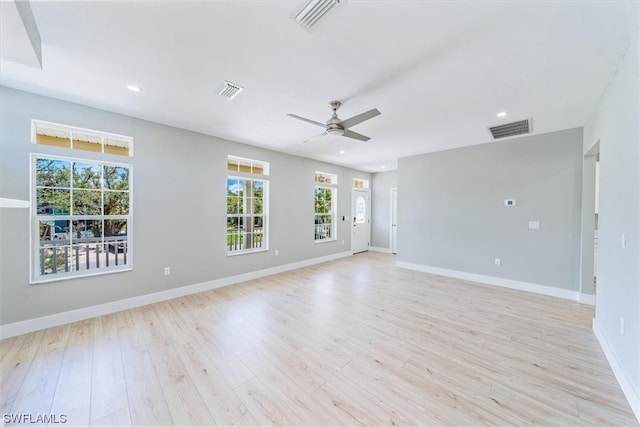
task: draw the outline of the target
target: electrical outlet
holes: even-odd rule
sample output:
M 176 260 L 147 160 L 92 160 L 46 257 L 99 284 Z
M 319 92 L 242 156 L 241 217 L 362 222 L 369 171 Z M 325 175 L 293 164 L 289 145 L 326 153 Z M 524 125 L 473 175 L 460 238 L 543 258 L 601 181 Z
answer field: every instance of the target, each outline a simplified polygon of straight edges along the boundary
M 621 237 L 621 248 L 625 249 L 626 247 L 626 238 L 625 234 L 622 234 Z
M 494 262 L 496 266 L 500 266 L 501 264 L 501 258 L 495 258 Z
M 620 331 L 621 335 L 624 335 L 625 333 L 625 326 L 624 319 L 622 318 L 620 318 Z
M 279 254 L 279 250 L 277 249 L 275 249 L 275 256 L 278 256 Z
M 164 275 L 167 276 L 171 274 L 171 272 L 170 267 L 165 267 L 164 270 Z
M 345 240 L 343 238 L 342 243 L 343 246 L 345 244 Z

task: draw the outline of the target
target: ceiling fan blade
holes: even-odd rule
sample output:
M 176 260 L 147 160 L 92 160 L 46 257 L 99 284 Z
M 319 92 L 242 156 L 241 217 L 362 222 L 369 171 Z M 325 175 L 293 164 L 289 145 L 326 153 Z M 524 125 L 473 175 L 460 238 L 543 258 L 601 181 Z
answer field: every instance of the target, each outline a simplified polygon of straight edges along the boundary
M 370 137 L 365 136 L 361 134 L 354 132 L 350 130 L 346 129 L 343 134 L 342 136 L 351 138 L 356 139 L 362 141 L 366 141 L 370 140 Z
M 326 132 L 324 132 L 320 134 L 310 138 L 304 141 L 303 143 L 307 143 L 319 138 L 326 135 Z
M 327 126 L 323 123 L 322 123 L 305 118 L 294 114 L 287 114 L 287 116 L 294 118 L 313 124 L 323 127 L 325 127 Z
M 339 123 L 339 125 L 346 129 L 351 127 L 362 122 L 377 116 L 381 114 L 378 110 L 374 108 L 374 109 L 368 111 L 357 115 L 350 118 L 346 119 Z

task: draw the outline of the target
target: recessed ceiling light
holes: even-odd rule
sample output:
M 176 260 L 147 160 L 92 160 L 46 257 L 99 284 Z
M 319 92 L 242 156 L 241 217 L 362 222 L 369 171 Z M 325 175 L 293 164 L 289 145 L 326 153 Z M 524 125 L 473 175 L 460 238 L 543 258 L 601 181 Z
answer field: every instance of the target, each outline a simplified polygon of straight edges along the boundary
M 339 153 L 339 154 L 343 154 L 346 152 L 344 150 L 340 150 Z
M 497 117 L 500 118 L 506 117 L 507 116 L 507 112 L 506 111 L 502 111 L 502 112 L 497 113 Z
M 140 87 L 135 85 L 127 85 L 126 88 L 133 92 L 140 92 Z

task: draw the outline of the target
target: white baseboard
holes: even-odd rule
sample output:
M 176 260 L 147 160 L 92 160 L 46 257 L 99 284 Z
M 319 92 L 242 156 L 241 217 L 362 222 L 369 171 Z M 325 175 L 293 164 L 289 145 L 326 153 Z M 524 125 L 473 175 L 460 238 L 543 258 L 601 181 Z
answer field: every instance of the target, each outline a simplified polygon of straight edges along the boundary
M 597 319 L 593 318 L 593 331 L 601 347 L 618 382 L 639 423 L 640 421 L 640 393 L 634 386 L 629 375 L 624 367 L 620 362 L 607 337 L 604 331 L 600 326 Z
M 214 280 L 153 293 L 64 312 L 8 324 L 0 326 L 0 339 L 11 337 L 65 324 L 92 318 L 146 305 L 235 284 L 259 278 L 337 259 L 353 255 L 350 251 L 346 251 L 330 255 L 301 261 Z
M 390 248 L 376 247 L 371 246 L 370 248 L 369 246 L 369 250 L 373 252 L 388 253 L 392 253 Z
M 588 294 L 580 293 L 579 298 L 579 302 L 585 304 L 595 306 L 596 304 L 596 296 L 593 294 Z
M 508 279 L 465 272 L 434 267 L 418 264 L 402 262 L 396 262 L 396 266 L 404 268 L 434 274 L 449 277 L 472 281 L 519 290 L 545 295 L 577 301 L 579 300 L 579 292 L 536 284 Z

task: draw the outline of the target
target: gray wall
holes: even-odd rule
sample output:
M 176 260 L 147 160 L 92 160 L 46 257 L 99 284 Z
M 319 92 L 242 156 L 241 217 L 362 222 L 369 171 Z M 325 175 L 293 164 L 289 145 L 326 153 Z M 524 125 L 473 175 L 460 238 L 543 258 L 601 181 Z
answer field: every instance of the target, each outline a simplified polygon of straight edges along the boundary
M 640 128 L 640 87 L 639 56 L 640 44 L 636 33 L 616 74 L 584 128 L 584 152 L 588 153 L 596 143 L 600 142 L 600 168 L 598 278 L 596 294 L 596 322 L 622 368 L 618 373 L 626 373 L 628 380 L 635 389 L 635 413 L 640 419 Z M 625 320 L 625 332 L 623 336 L 620 327 L 621 318 Z M 621 237 L 624 233 L 626 240 L 626 248 L 622 248 Z M 626 388 L 628 397 L 633 390 Z
M 134 137 L 134 157 L 127 159 L 115 156 L 115 160 L 133 163 L 133 245 L 134 271 L 85 278 L 79 278 L 38 285 L 29 285 L 29 209 L 0 209 L 0 325 L 151 293 L 350 250 L 350 223 L 341 221 L 342 214 L 350 218 L 352 178 L 372 179 L 370 174 L 157 124 L 58 100 L 2 87 L 0 91 L 0 197 L 29 201 L 29 152 L 92 158 L 93 154 L 30 144 L 31 118 L 130 136 Z M 225 246 L 226 208 L 226 158 L 229 154 L 271 162 L 270 191 L 270 251 L 227 257 Z M 313 240 L 313 191 L 315 170 L 339 174 L 338 203 L 338 241 L 316 244 Z M 171 266 L 172 275 L 163 277 L 163 266 Z M 279 249 L 279 256 L 275 256 L 274 249 Z
M 399 202 L 398 261 L 514 280 L 565 289 L 578 290 L 582 169 L 582 128 L 544 134 L 399 159 L 398 172 Z M 516 198 L 516 207 L 504 207 L 504 199 Z M 540 230 L 528 230 L 528 222 L 540 221 Z M 502 266 L 494 265 L 494 258 L 501 258 Z
M 386 249 L 390 249 L 390 227 L 391 223 L 390 210 L 390 192 L 392 188 L 397 188 L 397 171 L 388 171 L 390 172 L 375 173 L 372 177 L 372 219 L 371 234 L 372 247 Z

